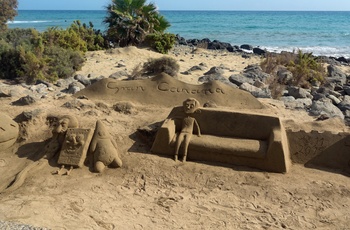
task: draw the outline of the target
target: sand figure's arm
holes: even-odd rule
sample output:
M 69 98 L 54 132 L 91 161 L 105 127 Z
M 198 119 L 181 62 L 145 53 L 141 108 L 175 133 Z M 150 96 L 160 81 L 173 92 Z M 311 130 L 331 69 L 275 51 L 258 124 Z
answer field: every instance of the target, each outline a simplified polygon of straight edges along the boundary
M 197 121 L 194 119 L 194 122 L 197 128 L 198 132 L 198 136 L 200 137 L 201 136 L 201 132 L 200 127 Z

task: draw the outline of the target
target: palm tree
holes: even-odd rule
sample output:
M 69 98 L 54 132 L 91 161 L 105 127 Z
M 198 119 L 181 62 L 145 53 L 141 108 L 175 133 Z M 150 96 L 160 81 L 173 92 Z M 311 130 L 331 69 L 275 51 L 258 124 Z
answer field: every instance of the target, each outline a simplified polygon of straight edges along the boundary
M 141 43 L 145 38 L 147 34 L 156 32 L 163 33 L 171 24 L 162 16 L 158 12 L 156 6 L 152 3 L 146 4 L 146 0 L 112 0 L 112 3 L 106 7 L 107 11 L 107 15 L 103 22 L 108 25 L 107 34 L 108 38 L 113 42 L 119 43 L 120 46 L 137 45 Z

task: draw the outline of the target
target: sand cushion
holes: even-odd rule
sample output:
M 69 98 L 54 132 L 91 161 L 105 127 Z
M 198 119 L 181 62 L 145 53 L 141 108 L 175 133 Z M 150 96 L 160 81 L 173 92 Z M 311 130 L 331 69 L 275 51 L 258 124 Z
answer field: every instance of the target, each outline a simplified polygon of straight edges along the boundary
M 221 110 L 217 109 L 201 108 L 199 111 L 191 115 L 198 122 L 202 136 L 197 136 L 198 132 L 194 131 L 189 143 L 188 150 L 188 160 L 226 163 L 247 166 L 273 172 L 287 172 L 290 165 L 290 160 L 288 142 L 284 128 L 278 117 L 269 116 L 258 114 L 241 113 L 236 111 Z M 175 151 L 175 143 L 182 126 L 182 121 L 185 115 L 182 107 L 176 107 L 171 112 L 158 131 L 151 150 L 154 153 L 161 155 L 174 155 Z

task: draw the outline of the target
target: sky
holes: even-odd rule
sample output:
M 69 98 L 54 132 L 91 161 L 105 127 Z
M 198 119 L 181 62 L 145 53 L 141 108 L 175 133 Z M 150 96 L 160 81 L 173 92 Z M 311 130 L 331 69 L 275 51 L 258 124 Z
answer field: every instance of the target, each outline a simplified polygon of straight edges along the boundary
M 156 4 L 160 10 L 300 10 L 333 11 L 350 11 L 350 0 L 213 0 L 155 0 L 150 2 L 152 2 Z M 19 10 L 104 10 L 104 6 L 111 2 L 111 0 L 18 0 L 19 4 Z

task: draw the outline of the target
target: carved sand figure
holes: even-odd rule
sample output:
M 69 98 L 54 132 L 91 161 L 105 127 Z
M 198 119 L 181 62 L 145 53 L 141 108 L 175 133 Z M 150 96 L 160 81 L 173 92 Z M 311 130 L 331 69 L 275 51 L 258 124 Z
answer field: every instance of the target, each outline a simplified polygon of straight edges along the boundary
M 48 118 L 49 122 L 50 122 L 52 127 L 53 127 L 52 134 L 53 135 L 49 143 L 45 146 L 45 150 L 43 151 L 40 150 L 35 154 L 37 157 L 34 161 L 30 163 L 14 177 L 14 179 L 9 181 L 7 185 L 0 187 L 0 193 L 5 192 L 11 192 L 19 188 L 24 182 L 26 178 L 28 173 L 32 170 L 38 170 L 44 166 L 47 161 L 45 160 L 50 160 L 55 157 L 58 152 L 59 152 L 65 137 L 68 128 L 78 128 L 78 122 L 76 118 L 71 116 L 66 115 L 59 118 L 51 117 Z
M 99 119 L 96 123 L 95 131 L 90 146 L 90 154 L 91 154 L 94 171 L 101 173 L 105 168 L 109 166 L 117 168 L 118 167 L 122 167 L 122 160 L 121 160 L 117 149 L 117 145 L 114 139 L 110 136 L 102 122 Z
M 61 165 L 61 169 L 56 172 L 57 174 L 62 175 L 64 170 L 65 166 L 69 166 L 69 170 L 64 174 L 69 176 L 74 167 L 79 167 L 79 168 L 83 167 L 87 152 L 92 136 L 92 129 L 87 129 L 69 128 L 67 131 L 66 136 L 61 149 L 57 163 Z
M 177 138 L 175 154 L 175 161 L 177 161 L 180 147 L 183 143 L 183 150 L 184 148 L 183 157 L 183 162 L 185 162 L 187 157 L 188 148 L 194 129 L 195 125 L 197 129 L 199 138 L 201 135 L 200 128 L 198 123 L 195 118 L 191 117 L 191 114 L 194 114 L 198 109 L 200 105 L 198 101 L 197 100 L 193 98 L 189 98 L 183 102 L 183 106 L 184 112 L 187 116 L 182 120 L 182 126 L 181 131 Z

